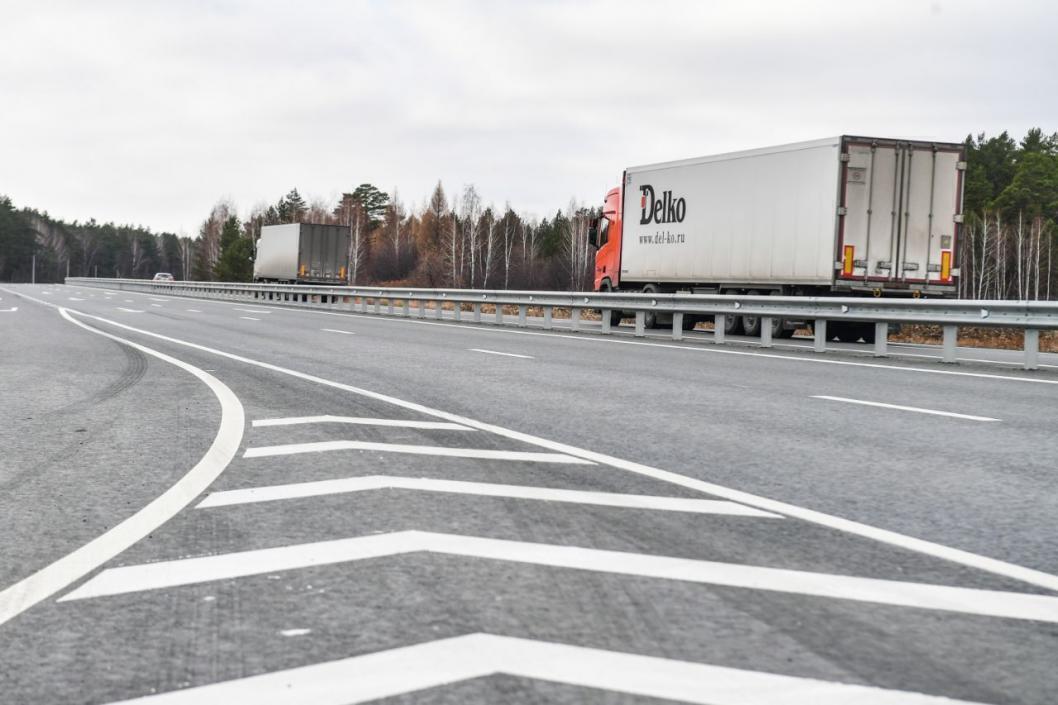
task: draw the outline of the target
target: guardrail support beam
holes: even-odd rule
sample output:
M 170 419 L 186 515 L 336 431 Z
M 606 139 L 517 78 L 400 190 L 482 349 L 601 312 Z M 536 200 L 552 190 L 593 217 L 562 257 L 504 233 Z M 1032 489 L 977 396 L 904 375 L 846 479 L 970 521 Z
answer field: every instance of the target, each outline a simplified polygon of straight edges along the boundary
M 553 308 L 550 306 L 545 306 L 543 310 L 544 310 L 544 328 L 548 330 L 552 330 L 553 326 L 552 320 L 553 312 Z
M 958 327 L 954 325 L 943 325 L 942 356 L 942 361 L 946 363 L 955 363 L 957 360 L 956 356 L 957 336 Z
M 634 337 L 645 337 L 645 311 L 635 311 L 635 328 Z
M 571 324 L 571 330 L 575 332 L 580 331 L 580 316 L 581 312 L 579 308 L 570 308 Z
M 601 309 L 601 330 L 603 334 L 611 334 L 611 321 L 610 310 L 606 309 Z
M 772 348 L 772 318 L 770 317 L 764 316 L 760 318 L 760 347 L 765 348 Z
M 501 303 L 500 305 L 498 302 L 495 306 L 495 324 L 500 325 L 504 324 L 504 315 Z
M 439 300 L 435 302 L 435 319 L 440 320 L 443 318 L 444 301 Z
M 827 323 L 826 319 L 816 319 L 813 324 L 814 342 L 814 351 L 820 353 L 825 352 L 826 348 L 827 334 Z
M 1033 329 L 1026 329 L 1024 332 L 1024 351 L 1025 355 L 1024 368 L 1028 370 L 1036 370 L 1039 366 L 1039 330 Z
M 524 328 L 527 327 L 527 317 L 528 305 L 519 305 L 518 310 L 518 327 Z
M 726 314 L 714 314 L 714 344 L 723 344 L 725 341 Z
M 454 311 L 453 309 L 454 316 L 454 320 L 458 322 L 462 320 L 462 302 L 454 302 Z
M 473 312 L 473 323 L 481 323 L 481 304 L 477 303 L 472 304 Z
M 672 340 L 679 341 L 683 339 L 682 331 L 684 314 L 681 312 L 675 312 L 672 317 Z
M 882 357 L 887 355 L 888 322 L 876 322 L 875 328 L 874 357 Z

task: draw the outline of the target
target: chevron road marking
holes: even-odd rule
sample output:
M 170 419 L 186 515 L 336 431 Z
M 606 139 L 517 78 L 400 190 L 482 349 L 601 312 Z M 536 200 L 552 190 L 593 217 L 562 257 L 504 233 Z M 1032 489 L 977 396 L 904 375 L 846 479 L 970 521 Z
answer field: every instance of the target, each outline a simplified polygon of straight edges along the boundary
M 473 431 L 477 429 L 450 422 L 425 421 L 325 415 L 315 416 L 260 419 L 252 421 L 252 427 L 265 427 L 295 425 L 319 423 L 336 423 L 379 426 L 412 428 L 417 429 Z
M 591 461 L 565 454 L 469 448 L 455 448 L 440 446 L 411 445 L 342 440 L 248 448 L 242 457 L 249 458 L 345 450 L 360 450 L 481 459 L 493 459 L 529 462 L 544 462 L 595 465 Z
M 510 439 L 578 457 L 593 462 L 769 511 L 800 519 L 811 523 L 1027 583 L 1058 592 L 1058 575 L 1031 568 L 818 511 L 681 474 L 483 422 L 399 398 L 185 340 L 82 312 L 77 313 L 82 317 L 252 366 L 333 388 L 441 419 L 463 424 Z M 1027 377 L 1012 377 L 862 363 L 862 367 L 1052 384 L 1058 384 L 1058 380 L 1043 380 Z M 788 358 L 795 361 L 856 365 L 860 363 L 812 358 Z M 651 343 L 643 344 L 690 350 L 699 349 Z M 588 337 L 558 336 L 574 340 L 595 340 Z M 313 312 L 328 315 L 348 315 L 322 311 Z M 777 355 L 759 354 L 764 357 L 787 359 Z M 714 351 L 742 355 L 741 351 Z M 482 328 L 474 330 L 490 331 L 495 329 Z
M 692 499 L 524 486 L 392 476 L 369 476 L 213 492 L 198 504 L 196 508 L 206 508 L 386 489 L 397 489 L 586 504 L 591 505 L 696 513 L 767 518 L 782 518 L 781 516 L 723 500 Z
M 247 701 L 260 705 L 353 705 L 498 674 L 703 705 L 972 705 L 966 701 L 910 692 L 747 670 L 519 638 L 476 633 L 181 690 L 122 701 L 111 705 L 225 705 Z
M 568 546 L 419 531 L 396 532 L 106 569 L 58 601 L 66 601 L 186 585 L 419 552 L 443 554 L 743 588 L 988 616 L 1058 623 L 1058 597 L 848 576 Z

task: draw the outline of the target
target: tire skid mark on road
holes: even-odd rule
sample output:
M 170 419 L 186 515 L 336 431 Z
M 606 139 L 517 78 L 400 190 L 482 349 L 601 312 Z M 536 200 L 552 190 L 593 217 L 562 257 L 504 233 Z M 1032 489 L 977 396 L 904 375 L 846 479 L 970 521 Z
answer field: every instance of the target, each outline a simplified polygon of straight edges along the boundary
M 57 309 L 64 319 L 85 330 L 128 346 L 182 369 L 206 384 L 218 400 L 221 410 L 220 423 L 212 444 L 195 466 L 157 498 L 95 539 L 0 592 L 0 626 L 34 605 L 63 590 L 148 535 L 203 493 L 234 458 L 241 443 L 245 421 L 244 409 L 236 395 L 220 380 L 201 369 L 164 353 L 88 325 L 74 318 L 68 309 L 23 295 L 27 299 Z
M 489 432 L 503 437 L 652 478 L 657 480 L 811 523 L 1009 578 L 1058 592 L 1058 576 L 1045 572 L 821 512 L 642 464 L 472 419 L 387 395 L 206 346 L 157 333 L 86 313 L 79 313 L 84 317 L 150 337 L 292 377 L 342 390 L 409 410 Z M 946 374 L 971 374 L 940 371 Z M 830 361 L 836 364 L 860 364 Z

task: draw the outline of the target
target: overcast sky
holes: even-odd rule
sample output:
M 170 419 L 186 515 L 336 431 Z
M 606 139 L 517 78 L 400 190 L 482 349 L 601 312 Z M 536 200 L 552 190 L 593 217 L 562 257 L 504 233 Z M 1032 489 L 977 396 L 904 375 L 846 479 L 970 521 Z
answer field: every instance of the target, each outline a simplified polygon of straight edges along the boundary
M 419 207 L 440 178 L 450 197 L 472 182 L 487 201 L 542 216 L 570 202 L 598 203 L 627 166 L 848 133 L 960 141 L 968 133 L 1010 131 L 1019 137 L 1032 125 L 1058 131 L 1058 13 L 1050 2 L 842 1 L 834 2 L 495 2 L 57 2 L 0 0 L 0 193 L 61 218 L 110 220 L 192 235 L 218 199 L 231 199 L 242 214 L 297 187 L 303 195 L 331 200 L 367 180 Z

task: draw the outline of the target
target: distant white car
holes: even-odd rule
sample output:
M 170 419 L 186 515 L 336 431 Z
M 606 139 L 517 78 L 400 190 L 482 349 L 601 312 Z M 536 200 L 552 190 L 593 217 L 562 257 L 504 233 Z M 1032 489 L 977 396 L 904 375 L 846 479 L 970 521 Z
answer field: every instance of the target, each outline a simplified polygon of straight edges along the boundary
M 173 282 L 174 278 L 172 274 L 168 273 L 160 273 L 162 272 L 154 274 L 153 281 L 158 282 Z

